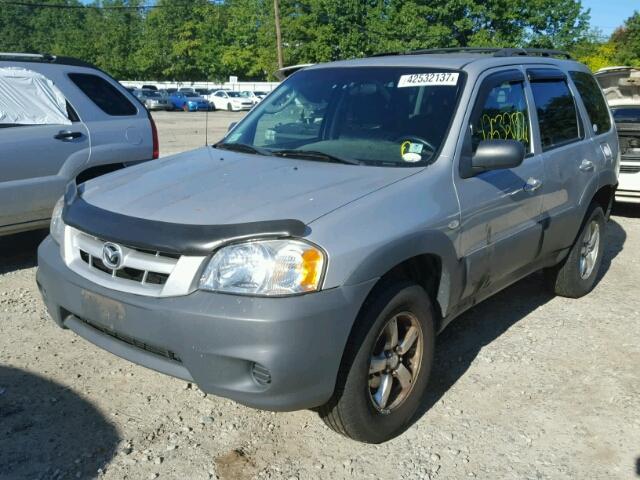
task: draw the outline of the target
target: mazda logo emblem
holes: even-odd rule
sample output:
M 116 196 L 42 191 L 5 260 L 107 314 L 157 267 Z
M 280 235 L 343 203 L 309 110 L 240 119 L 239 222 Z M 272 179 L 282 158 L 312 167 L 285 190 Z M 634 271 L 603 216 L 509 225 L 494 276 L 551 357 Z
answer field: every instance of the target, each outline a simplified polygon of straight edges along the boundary
M 117 270 L 122 266 L 123 256 L 122 250 L 120 246 L 113 243 L 108 242 L 103 245 L 102 252 L 102 260 L 105 266 L 113 270 Z

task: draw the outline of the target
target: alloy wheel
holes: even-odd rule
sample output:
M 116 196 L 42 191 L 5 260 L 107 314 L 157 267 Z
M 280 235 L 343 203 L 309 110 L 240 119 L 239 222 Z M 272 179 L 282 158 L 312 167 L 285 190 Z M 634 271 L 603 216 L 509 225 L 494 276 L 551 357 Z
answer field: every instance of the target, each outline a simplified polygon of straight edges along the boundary
M 386 324 L 379 335 L 370 358 L 368 387 L 373 406 L 382 414 L 389 414 L 400 406 L 407 398 L 411 392 L 419 373 L 424 347 L 424 342 L 421 326 L 416 316 L 410 312 L 402 312 L 393 316 Z
M 598 222 L 594 220 L 588 226 L 582 241 L 582 245 L 580 253 L 579 266 L 580 275 L 582 279 L 586 279 L 590 277 L 595 267 L 599 252 L 600 228 Z

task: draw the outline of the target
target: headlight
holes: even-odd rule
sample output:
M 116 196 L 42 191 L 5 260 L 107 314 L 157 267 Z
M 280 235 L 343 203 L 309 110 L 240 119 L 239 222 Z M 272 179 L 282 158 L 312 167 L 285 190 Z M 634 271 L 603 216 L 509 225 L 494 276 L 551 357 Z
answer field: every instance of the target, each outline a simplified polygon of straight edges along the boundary
M 55 205 L 52 214 L 50 225 L 50 233 L 55 242 L 60 245 L 62 242 L 64 234 L 64 223 L 62 219 L 62 215 L 64 204 L 64 197 L 61 197 Z
M 227 246 L 216 252 L 204 271 L 200 281 L 200 289 L 229 293 L 253 295 L 278 296 L 318 291 L 326 262 L 324 253 L 318 248 L 303 241 L 287 239 L 288 240 L 261 240 Z

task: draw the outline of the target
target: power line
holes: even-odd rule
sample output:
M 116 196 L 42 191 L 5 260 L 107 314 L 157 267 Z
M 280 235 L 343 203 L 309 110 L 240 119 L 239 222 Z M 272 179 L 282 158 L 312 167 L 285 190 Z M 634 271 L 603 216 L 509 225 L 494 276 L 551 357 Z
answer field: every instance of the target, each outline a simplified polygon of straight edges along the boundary
M 84 9 L 107 10 L 146 10 L 160 8 L 185 7 L 191 7 L 195 5 L 192 3 L 174 4 L 154 5 L 140 5 L 136 6 L 130 5 L 76 5 L 62 4 L 40 3 L 32 3 L 21 1 L 8 1 L 0 1 L 0 5 L 15 6 L 33 8 L 66 9 Z M 220 3 L 219 1 L 209 2 L 205 3 L 212 6 L 215 6 Z

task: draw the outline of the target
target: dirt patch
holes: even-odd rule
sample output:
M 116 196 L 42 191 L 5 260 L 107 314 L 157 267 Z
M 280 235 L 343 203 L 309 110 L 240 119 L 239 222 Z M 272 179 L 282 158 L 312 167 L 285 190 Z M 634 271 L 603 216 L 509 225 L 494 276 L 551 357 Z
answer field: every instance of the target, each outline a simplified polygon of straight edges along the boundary
M 255 464 L 243 449 L 235 449 L 215 459 L 216 469 L 219 480 L 250 480 L 255 472 Z

